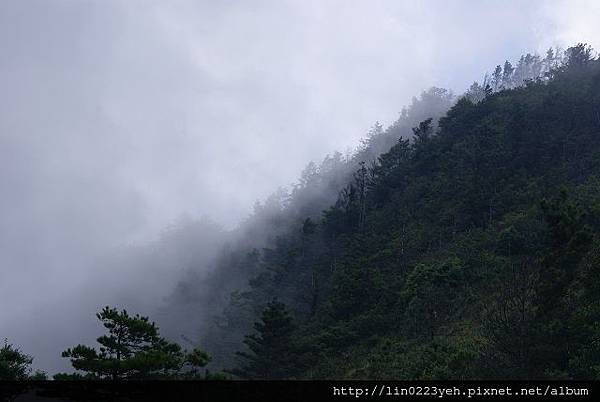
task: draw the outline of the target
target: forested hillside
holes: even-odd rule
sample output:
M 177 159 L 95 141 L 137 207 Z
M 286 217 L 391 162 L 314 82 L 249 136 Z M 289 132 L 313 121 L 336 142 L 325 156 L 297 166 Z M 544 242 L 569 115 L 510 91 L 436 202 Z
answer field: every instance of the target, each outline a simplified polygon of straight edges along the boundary
M 588 47 L 581 45 L 568 49 L 562 58 L 550 51 L 546 57 L 524 56 L 515 69 L 509 62 L 457 100 L 445 90 L 434 89 L 417 98 L 395 124 L 385 130 L 378 124 L 355 155 L 329 157 L 321 166 L 309 165 L 296 189 L 287 197 L 272 197 L 243 227 L 245 238 L 223 253 L 213 274 L 202 282 L 213 290 L 196 293 L 197 305 L 218 305 L 228 300 L 222 313 L 202 324 L 201 344 L 213 357 L 213 367 L 243 378 L 384 378 L 407 379 L 525 378 L 598 378 L 600 374 L 600 287 L 600 65 Z
M 526 54 L 513 66 L 508 60 L 459 97 L 442 88 L 430 88 L 412 101 L 389 128 L 376 123 L 356 151 L 329 155 L 319 164 L 310 162 L 291 191 L 281 189 L 254 209 L 254 213 L 234 231 L 226 231 L 209 221 L 186 221 L 165 233 L 156 243 L 119 254 L 102 263 L 145 268 L 151 273 L 184 269 L 180 282 L 155 315 L 162 331 L 149 318 L 107 306 L 96 315 L 107 331 L 98 340 L 100 349 L 78 344 L 61 353 L 80 372 L 56 374 L 57 379 L 223 378 L 278 379 L 600 379 L 600 61 L 589 47 L 581 44 L 563 51 L 549 50 L 544 57 Z M 46 378 L 43 372 L 31 373 L 32 358 L 5 340 L 0 355 L 0 379 Z M 166 279 L 149 275 L 140 284 Z M 128 308 L 145 306 L 132 297 Z M 123 332 L 132 340 L 121 343 Z

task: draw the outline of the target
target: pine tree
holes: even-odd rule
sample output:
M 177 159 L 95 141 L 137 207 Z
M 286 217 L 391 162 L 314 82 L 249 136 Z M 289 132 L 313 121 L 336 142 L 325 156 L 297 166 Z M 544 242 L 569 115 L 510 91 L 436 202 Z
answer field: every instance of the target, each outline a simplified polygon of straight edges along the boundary
M 360 167 L 355 174 L 355 181 L 358 192 L 359 211 L 358 226 L 361 230 L 363 228 L 366 220 L 366 200 L 368 184 L 367 179 L 367 169 L 365 166 L 365 161 L 360 161 Z
M 292 317 L 283 303 L 273 299 L 263 311 L 260 322 L 256 322 L 254 326 L 257 333 L 245 336 L 244 343 L 248 346 L 249 352 L 237 352 L 237 354 L 244 362 L 239 368 L 227 371 L 236 376 L 247 379 L 284 379 L 293 377 L 297 369 L 297 357 L 294 349 L 292 335 L 295 328 Z
M 201 367 L 207 364 L 209 360 L 209 356 L 197 348 L 187 355 L 178 344 L 170 342 L 160 336 L 158 327 L 146 317 L 142 317 L 138 314 L 131 316 L 124 310 L 120 312 L 115 308 L 106 306 L 97 316 L 109 333 L 101 336 L 96 341 L 101 345 L 99 351 L 91 347 L 80 344 L 63 352 L 61 357 L 70 358 L 74 369 L 88 373 L 84 376 L 79 375 L 57 374 L 55 379 L 83 378 L 94 379 L 137 379 L 185 377 L 184 369 L 188 369 L 188 373 L 196 374 L 196 367 Z
M 579 43 L 578 45 L 571 47 L 566 50 L 565 54 L 567 58 L 566 65 L 569 68 L 575 68 L 584 66 L 588 64 L 592 59 L 592 55 L 593 51 L 591 47 L 587 44 Z
M 507 89 L 512 87 L 513 80 L 513 76 L 514 68 L 511 63 L 507 60 L 504 65 L 503 72 L 502 82 L 502 86 Z
M 5 340 L 4 345 L 0 350 L 0 380 L 23 380 L 28 378 L 28 374 L 30 370 L 29 366 L 31 365 L 33 359 L 16 348 Z
M 502 67 L 499 65 L 497 65 L 492 75 L 492 80 L 494 92 L 500 89 L 502 82 Z

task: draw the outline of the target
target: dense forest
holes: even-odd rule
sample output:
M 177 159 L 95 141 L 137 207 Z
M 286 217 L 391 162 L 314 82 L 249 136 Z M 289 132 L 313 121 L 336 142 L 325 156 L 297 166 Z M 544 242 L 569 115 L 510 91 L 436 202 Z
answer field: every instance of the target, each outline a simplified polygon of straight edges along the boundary
M 328 156 L 319 164 L 309 163 L 292 191 L 281 190 L 255 207 L 254 214 L 235 231 L 226 235 L 207 222 L 200 225 L 220 241 L 209 271 L 189 269 L 157 316 L 171 317 L 160 324 L 173 339 L 178 335 L 177 323 L 186 322 L 195 349 L 189 352 L 161 337 L 148 319 L 107 308 L 98 315 L 111 335 L 99 338 L 101 345 L 113 347 L 119 321 L 128 333 L 137 328 L 140 347 L 128 350 L 125 356 L 98 353 L 82 344 L 63 353 L 76 368 L 90 373 L 87 378 L 130 378 L 165 376 L 191 378 L 206 368 L 220 377 L 258 379 L 599 379 L 600 375 L 600 64 L 589 47 L 581 44 L 565 50 L 549 50 L 544 57 L 528 54 L 513 64 L 505 62 L 459 97 L 439 87 L 424 92 L 402 111 L 397 121 L 385 129 L 377 122 L 354 154 Z M 31 359 L 7 343 L 0 352 L 0 376 L 24 378 Z M 135 364 L 146 364 L 147 371 L 139 370 Z
M 213 280 L 247 275 L 249 285 L 232 293 L 229 304 L 202 342 L 236 376 L 247 378 L 381 378 L 416 379 L 515 378 L 597 378 L 599 374 L 598 290 L 600 203 L 600 64 L 586 45 L 578 45 L 563 53 L 550 50 L 545 57 L 524 55 L 514 67 L 508 61 L 454 102 L 451 93 L 436 88 L 425 93 L 386 130 L 377 124 L 361 148 L 336 171 L 337 158 L 328 159 L 319 167 L 310 164 L 290 197 L 262 212 L 273 236 L 265 246 L 238 254 L 229 254 Z M 314 194 L 330 194 L 332 188 L 339 196 L 329 204 Z M 239 349 L 236 361 L 229 360 L 234 347 Z

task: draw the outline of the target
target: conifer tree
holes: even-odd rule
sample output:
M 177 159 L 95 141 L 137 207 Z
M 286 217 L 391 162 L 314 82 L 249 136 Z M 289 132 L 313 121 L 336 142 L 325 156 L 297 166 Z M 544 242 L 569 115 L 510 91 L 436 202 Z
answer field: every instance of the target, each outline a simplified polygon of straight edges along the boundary
M 293 377 L 296 370 L 296 353 L 294 349 L 292 335 L 295 328 L 292 317 L 283 303 L 274 299 L 268 303 L 261 316 L 261 320 L 253 325 L 257 333 L 245 336 L 244 343 L 248 346 L 249 352 L 236 352 L 244 361 L 238 369 L 229 370 L 230 373 L 245 379 L 283 379 Z
M 502 85 L 505 88 L 511 88 L 512 84 L 514 68 L 511 63 L 507 60 L 505 62 L 503 70 Z
M 33 359 L 16 348 L 5 340 L 2 348 L 0 348 L 0 380 L 23 380 L 28 378 L 29 368 Z
M 160 336 L 158 327 L 146 317 L 138 315 L 130 316 L 126 310 L 120 312 L 115 308 L 111 308 L 107 306 L 96 316 L 109 332 L 96 339 L 100 346 L 99 351 L 94 348 L 80 344 L 63 352 L 62 356 L 70 359 L 74 369 L 87 373 L 83 375 L 56 374 L 55 379 L 83 378 L 94 379 L 110 379 L 117 380 L 130 379 L 171 378 L 186 377 L 185 368 L 189 373 L 195 374 L 197 368 L 206 365 L 210 359 L 207 354 L 198 349 L 194 349 L 191 353 L 185 353 L 178 344 L 170 342 Z
M 499 65 L 497 65 L 492 75 L 492 80 L 494 92 L 500 89 L 502 81 L 502 67 Z

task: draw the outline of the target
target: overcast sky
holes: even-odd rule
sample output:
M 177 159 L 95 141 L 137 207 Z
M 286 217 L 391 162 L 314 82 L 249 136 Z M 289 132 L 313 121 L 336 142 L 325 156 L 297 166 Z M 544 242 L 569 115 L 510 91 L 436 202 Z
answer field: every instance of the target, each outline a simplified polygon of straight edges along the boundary
M 70 311 L 92 275 L 90 271 L 96 258 L 114 246 L 151 237 L 182 215 L 207 216 L 230 228 L 247 215 L 256 199 L 261 199 L 281 185 L 293 183 L 308 160 L 321 160 L 326 153 L 354 146 L 376 120 L 389 125 L 412 97 L 429 86 L 442 86 L 460 92 L 497 64 L 528 51 L 544 52 L 547 47 L 587 42 L 599 49 L 600 3 L 593 1 L 278 1 L 139 1 L 4 0 L 0 4 L 0 334 L 37 357 L 35 366 L 52 370 L 60 352 L 39 341 L 39 330 L 64 340 L 65 346 L 77 341 L 78 318 L 53 324 L 51 314 Z M 67 330 L 74 339 L 63 339 Z

